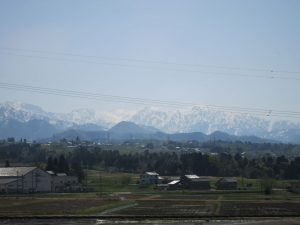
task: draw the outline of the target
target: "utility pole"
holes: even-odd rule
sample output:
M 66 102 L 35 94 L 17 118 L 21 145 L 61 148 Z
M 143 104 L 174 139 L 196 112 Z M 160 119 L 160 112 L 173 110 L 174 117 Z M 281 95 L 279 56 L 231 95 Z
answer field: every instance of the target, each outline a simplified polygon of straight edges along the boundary
M 88 170 L 88 166 L 86 163 L 86 167 L 85 178 L 85 186 L 87 190 L 87 182 Z
M 102 179 L 100 169 L 99 172 L 99 183 L 100 195 L 102 195 L 102 190 L 103 192 L 102 187 Z
M 22 193 L 24 193 L 24 175 L 22 175 Z
M 32 180 L 31 184 L 32 182 L 31 187 L 32 185 L 31 190 L 33 192 L 34 181 L 33 178 L 34 180 L 34 175 L 32 171 L 31 174 L 31 182 Z
M 17 193 L 19 193 L 19 181 L 18 183 L 19 177 L 19 172 L 17 170 Z

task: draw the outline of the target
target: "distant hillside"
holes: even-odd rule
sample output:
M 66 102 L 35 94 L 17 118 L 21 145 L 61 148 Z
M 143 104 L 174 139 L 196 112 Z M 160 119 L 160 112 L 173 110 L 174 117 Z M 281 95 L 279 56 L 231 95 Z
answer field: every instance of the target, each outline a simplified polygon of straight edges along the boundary
M 14 137 L 17 139 L 25 138 L 29 140 L 39 140 L 39 139 L 51 137 L 53 134 L 58 132 L 60 130 L 48 122 L 44 120 L 38 120 L 38 119 L 27 121 L 29 122 L 20 122 L 16 120 L 11 119 L 0 123 L 0 138 L 3 138 Z
M 153 134 L 158 131 L 154 128 L 148 127 L 143 126 L 143 127 L 131 122 L 122 121 L 110 129 L 108 131 L 109 135 L 112 140 L 116 140 L 145 139 L 150 139 Z
M 77 137 L 81 140 L 90 141 L 102 141 L 107 140 L 108 136 L 107 137 L 108 133 L 105 131 L 88 131 L 80 130 L 70 129 L 56 134 L 50 139 L 58 141 L 62 139 L 73 140 L 71 139 L 75 140 Z
M 71 128 L 71 129 L 85 131 L 103 131 L 106 129 L 102 126 L 90 123 L 86 123 L 88 124 L 74 124 Z
M 148 139 L 157 140 L 189 141 L 195 140 L 200 142 L 216 140 L 227 141 L 231 142 L 233 141 L 252 142 L 256 143 L 273 142 L 269 140 L 263 139 L 253 136 L 240 136 L 242 137 L 232 135 L 222 132 L 215 132 L 209 135 L 204 134 L 200 132 L 184 133 L 169 134 L 162 132 L 157 132 L 157 130 L 150 127 L 142 127 L 135 124 L 131 122 L 122 121 L 107 131 L 87 131 L 77 130 L 71 129 L 54 135 L 54 139 L 58 140 L 63 138 L 70 139 L 76 139 L 78 136 L 81 140 L 96 141 L 105 142 L 110 141 L 114 141 L 116 142 L 128 140 L 144 140 Z

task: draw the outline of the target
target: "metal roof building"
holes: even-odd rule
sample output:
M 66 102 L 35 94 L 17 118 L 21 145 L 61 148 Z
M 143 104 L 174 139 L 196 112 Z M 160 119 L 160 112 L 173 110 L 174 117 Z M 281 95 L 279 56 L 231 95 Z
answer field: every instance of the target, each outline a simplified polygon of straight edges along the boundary
M 46 172 L 36 167 L 7 167 L 3 168 L 0 168 L 0 192 L 24 193 L 33 192 L 47 192 L 51 191 L 51 176 Z
M 204 177 L 200 177 L 196 175 L 192 174 L 194 175 L 183 175 L 180 179 L 182 186 L 187 189 L 198 190 L 209 190 L 210 188 L 210 183 L 209 179 Z
M 23 176 L 37 168 L 38 167 L 6 167 L 4 168 L 0 168 L 0 180 L 3 177 L 12 177 Z

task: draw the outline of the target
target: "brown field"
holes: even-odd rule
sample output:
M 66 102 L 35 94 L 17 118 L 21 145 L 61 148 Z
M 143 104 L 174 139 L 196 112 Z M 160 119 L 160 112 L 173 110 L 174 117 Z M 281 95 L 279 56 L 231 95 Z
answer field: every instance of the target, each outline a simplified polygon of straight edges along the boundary
M 174 216 L 178 217 L 183 216 L 188 217 L 219 216 L 224 217 L 267 216 L 300 216 L 300 206 L 299 195 L 289 193 L 279 192 L 268 196 L 261 193 L 227 193 L 217 194 L 178 193 L 169 193 L 148 194 L 143 197 L 141 195 L 134 201 L 138 204 L 132 207 L 113 212 L 112 215 L 121 215 L 170 216 L 170 217 Z
M 114 199 L 85 198 L 50 198 L 46 197 L 42 198 L 35 198 L 19 197 L 17 198 L 0 198 L 0 216 L 23 216 L 46 215 L 79 215 L 94 214 L 102 211 L 108 208 L 116 207 L 127 202 Z
M 300 217 L 300 195 L 280 191 L 270 195 L 265 195 L 261 193 L 248 193 L 238 192 L 234 193 L 230 192 L 215 193 L 187 192 L 178 191 L 172 192 L 153 191 L 144 193 L 132 193 L 128 192 L 108 194 L 89 193 L 59 194 L 48 194 L 16 196 L 0 196 L 0 216 L 24 216 L 47 215 L 99 215 L 118 216 L 177 217 L 218 217 L 250 217 L 295 216 Z
M 256 203 L 252 202 L 223 202 L 220 209 L 219 215 L 230 216 L 288 216 L 295 216 L 300 215 L 300 203 L 286 202 L 266 202 L 264 203 L 260 202 Z

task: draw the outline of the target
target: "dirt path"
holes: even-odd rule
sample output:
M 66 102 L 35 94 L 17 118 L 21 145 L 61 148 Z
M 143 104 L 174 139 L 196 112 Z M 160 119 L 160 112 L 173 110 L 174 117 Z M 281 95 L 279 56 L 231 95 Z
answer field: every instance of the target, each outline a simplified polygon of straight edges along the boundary
M 221 200 L 222 202 L 223 196 L 221 195 L 218 197 L 218 201 L 217 206 L 215 212 L 216 215 L 219 215 L 220 213 L 220 211 L 222 203 Z
M 99 214 L 96 214 L 100 216 L 108 214 L 114 212 L 125 209 L 139 205 L 136 203 L 132 203 L 130 204 L 121 206 L 109 209 L 108 209 L 104 211 Z

